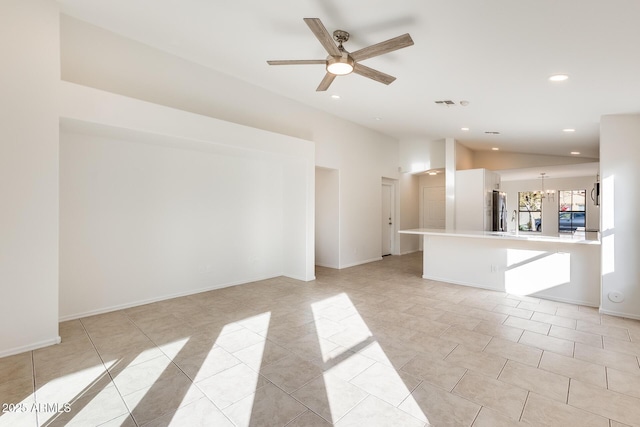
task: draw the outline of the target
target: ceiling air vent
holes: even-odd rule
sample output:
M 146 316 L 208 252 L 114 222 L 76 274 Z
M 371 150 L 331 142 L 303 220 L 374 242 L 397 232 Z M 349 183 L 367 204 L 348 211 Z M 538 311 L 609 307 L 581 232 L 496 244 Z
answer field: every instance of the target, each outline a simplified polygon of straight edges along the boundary
M 497 131 L 486 131 L 483 133 L 493 135 L 498 135 L 501 133 Z
M 450 100 L 438 100 L 440 101 L 435 101 L 436 104 L 447 106 L 454 106 L 456 105 L 454 101 Z

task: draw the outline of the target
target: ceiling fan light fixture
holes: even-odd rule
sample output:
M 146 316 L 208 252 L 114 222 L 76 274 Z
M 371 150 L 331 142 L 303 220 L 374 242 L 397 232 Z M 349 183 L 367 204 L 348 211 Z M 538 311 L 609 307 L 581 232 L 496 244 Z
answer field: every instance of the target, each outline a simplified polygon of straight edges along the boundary
M 353 71 L 354 67 L 354 60 L 347 54 L 345 53 L 341 56 L 329 56 L 327 59 L 327 64 L 326 69 L 329 73 L 340 76 L 349 74 Z

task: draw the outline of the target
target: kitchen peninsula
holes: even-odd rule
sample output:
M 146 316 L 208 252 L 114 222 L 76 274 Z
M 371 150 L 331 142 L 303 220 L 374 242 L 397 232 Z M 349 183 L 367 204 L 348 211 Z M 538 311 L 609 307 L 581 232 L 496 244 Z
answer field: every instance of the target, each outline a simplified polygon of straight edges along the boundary
M 557 236 L 545 236 L 535 233 L 472 231 L 433 229 L 412 229 L 399 231 L 404 234 L 423 235 L 423 278 L 438 281 L 494 290 L 519 295 L 530 295 L 553 300 L 596 307 L 600 306 L 600 240 L 587 240 L 581 234 L 561 234 Z

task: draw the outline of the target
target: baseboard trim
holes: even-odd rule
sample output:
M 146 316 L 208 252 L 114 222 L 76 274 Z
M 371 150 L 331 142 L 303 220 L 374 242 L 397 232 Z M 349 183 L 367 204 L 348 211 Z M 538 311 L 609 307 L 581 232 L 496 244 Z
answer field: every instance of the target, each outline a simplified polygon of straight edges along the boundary
M 336 264 L 332 264 L 318 263 L 316 262 L 315 266 L 321 267 L 335 269 L 339 269 L 339 266 L 335 265 Z
M 414 250 L 406 251 L 400 253 L 400 255 L 406 255 L 418 252 L 421 252 L 421 250 L 417 249 Z
M 431 280 L 458 285 L 477 288 L 495 291 L 500 292 L 506 292 L 505 289 L 501 288 L 486 286 L 467 282 L 438 278 L 434 277 L 430 277 L 423 275 L 422 278 L 424 279 Z M 542 294 L 538 293 L 534 293 L 528 296 L 548 300 L 572 304 L 593 307 L 597 307 L 600 306 L 596 303 L 587 301 L 579 300 L 574 300 L 556 297 Z
M 134 301 L 127 303 L 71 314 L 59 317 L 59 322 L 62 322 L 111 312 L 138 306 L 166 300 L 210 291 L 218 289 L 250 283 L 258 281 L 270 279 L 278 277 L 284 277 L 281 275 L 275 275 L 260 277 L 234 282 L 228 282 L 194 290 L 187 291 L 141 300 Z M 293 279 L 300 280 L 295 278 Z
M 539 294 L 533 293 L 535 294 L 527 295 L 529 296 L 542 299 L 560 302 L 572 304 L 577 305 L 592 307 L 599 307 L 599 303 L 590 302 L 585 300 L 574 300 L 545 295 L 543 294 Z
M 379 261 L 383 259 L 382 257 L 376 257 L 378 258 L 374 258 L 353 263 L 342 265 L 338 269 L 343 269 L 352 267 L 369 263 Z
M 636 320 L 640 320 L 640 315 L 633 314 L 620 312 L 613 311 L 600 308 L 599 311 L 600 314 L 604 314 L 617 317 L 632 319 Z
M 313 281 L 317 278 L 316 277 L 315 275 L 310 278 L 294 276 L 292 275 L 285 275 L 284 277 L 290 278 L 296 280 L 297 280 L 304 282 L 308 282 Z
M 499 288 L 482 285 L 461 281 L 459 281 L 423 275 L 422 278 L 424 279 L 436 281 L 446 283 L 464 286 L 489 290 L 500 292 L 504 292 L 504 290 Z
M 11 349 L 5 350 L 0 352 L 0 358 L 6 357 L 46 347 L 57 344 L 61 343 L 61 336 L 56 336 L 58 337 L 41 341 L 23 346 L 17 347 Z

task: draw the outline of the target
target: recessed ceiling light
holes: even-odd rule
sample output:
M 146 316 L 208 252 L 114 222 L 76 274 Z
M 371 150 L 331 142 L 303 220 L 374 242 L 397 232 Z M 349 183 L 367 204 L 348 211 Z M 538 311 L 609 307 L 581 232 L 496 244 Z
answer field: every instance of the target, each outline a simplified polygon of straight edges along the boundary
M 334 94 L 330 96 L 332 97 L 330 98 L 335 99 L 340 99 L 340 95 Z
M 580 155 L 581 153 L 577 151 L 573 151 L 569 154 L 574 155 Z
M 499 148 L 497 147 L 492 147 L 492 150 L 495 151 L 499 151 Z
M 469 131 L 469 128 L 467 127 L 462 127 L 461 130 L 464 131 Z
M 571 128 L 567 128 L 563 129 L 563 132 L 567 133 L 571 133 L 575 132 L 575 129 Z
M 428 175 L 435 176 L 433 175 L 437 175 L 437 172 L 433 171 L 432 172 L 428 172 Z
M 564 74 L 554 74 L 556 75 L 551 75 L 549 78 L 550 81 L 555 82 L 559 82 L 566 81 L 569 77 L 568 75 Z

